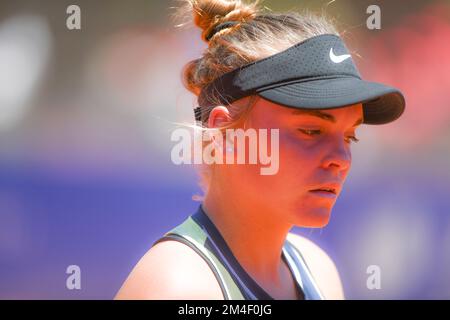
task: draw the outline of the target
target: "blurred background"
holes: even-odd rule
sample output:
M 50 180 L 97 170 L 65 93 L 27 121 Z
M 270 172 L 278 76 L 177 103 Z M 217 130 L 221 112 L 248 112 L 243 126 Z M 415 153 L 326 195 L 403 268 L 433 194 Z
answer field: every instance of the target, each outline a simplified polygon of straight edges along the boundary
M 120 0 L 0 1 L 0 299 L 112 299 L 135 264 L 157 238 L 192 214 L 199 204 L 191 198 L 200 192 L 195 171 L 189 166 L 175 166 L 170 159 L 170 133 L 177 127 L 173 122 L 192 121 L 195 99 L 181 84 L 180 72 L 185 63 L 200 56 L 205 47 L 196 28 L 175 29 L 169 17 L 177 1 Z M 363 76 L 369 80 L 386 82 L 400 88 L 407 98 L 407 110 L 400 120 L 384 126 L 363 126 L 359 132 L 360 143 L 353 146 L 353 166 L 343 192 L 334 209 L 330 223 L 323 229 L 293 228 L 294 232 L 304 235 L 323 247 L 334 260 L 342 277 L 346 297 L 350 299 L 450 299 L 450 41 L 450 1 L 379 1 L 369 0 L 307 1 L 267 0 L 263 4 L 275 11 L 309 9 L 319 13 L 323 11 L 336 20 Z M 81 30 L 68 30 L 66 7 L 76 3 L 81 9 Z M 367 7 L 374 4 L 381 8 L 381 30 L 370 30 L 366 27 Z M 81 290 L 68 290 L 66 269 L 70 264 L 81 267 Z M 378 265 L 381 271 L 381 290 L 369 290 L 366 284 L 369 265 Z

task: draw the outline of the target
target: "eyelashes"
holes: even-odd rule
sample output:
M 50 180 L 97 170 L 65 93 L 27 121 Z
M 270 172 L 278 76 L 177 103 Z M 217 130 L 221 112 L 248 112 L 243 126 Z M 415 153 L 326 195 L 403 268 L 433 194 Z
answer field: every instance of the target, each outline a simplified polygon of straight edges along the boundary
M 297 129 L 301 132 L 306 135 L 311 136 L 318 136 L 323 132 L 319 129 Z M 351 142 L 355 143 L 359 142 L 359 139 L 357 137 L 353 136 L 348 136 L 345 141 L 349 143 L 351 143 Z
M 355 143 L 359 142 L 359 139 L 354 136 L 350 136 L 346 139 L 350 139 L 353 143 Z
M 312 136 L 316 135 L 320 135 L 321 131 L 322 130 L 314 130 L 302 129 L 298 129 L 298 130 L 307 135 Z

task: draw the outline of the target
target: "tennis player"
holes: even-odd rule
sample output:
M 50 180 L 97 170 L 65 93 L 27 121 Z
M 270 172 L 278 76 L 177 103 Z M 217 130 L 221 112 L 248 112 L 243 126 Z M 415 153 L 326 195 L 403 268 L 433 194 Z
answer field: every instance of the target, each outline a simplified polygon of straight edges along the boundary
M 277 13 L 262 8 L 257 2 L 214 0 L 186 0 L 179 12 L 188 14 L 202 30 L 202 39 L 209 44 L 201 57 L 188 63 L 183 71 L 183 83 L 199 99 L 194 112 L 197 123 L 204 128 L 223 130 L 227 128 L 279 130 L 278 143 L 279 168 L 275 175 L 261 175 L 260 164 L 210 164 L 201 170 L 200 175 L 204 196 L 196 211 L 191 213 L 182 223 L 162 235 L 136 265 L 117 294 L 116 299 L 234 299 L 257 300 L 284 299 L 344 299 L 343 287 L 335 264 L 325 251 L 308 239 L 290 232 L 291 227 L 322 228 L 329 222 L 331 211 L 341 191 L 351 165 L 351 144 L 357 141 L 355 130 L 362 124 L 380 125 L 391 122 L 400 117 L 405 107 L 405 99 L 400 91 L 387 85 L 366 81 L 362 79 L 345 44 L 333 26 L 326 18 L 297 12 Z

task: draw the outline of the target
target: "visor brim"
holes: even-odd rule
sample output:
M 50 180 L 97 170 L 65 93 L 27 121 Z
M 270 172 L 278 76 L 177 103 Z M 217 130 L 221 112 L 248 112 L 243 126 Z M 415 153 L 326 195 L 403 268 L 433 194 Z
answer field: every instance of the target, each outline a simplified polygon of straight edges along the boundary
M 339 108 L 360 103 L 363 105 L 363 109 L 364 123 L 377 125 L 389 123 L 399 118 L 404 111 L 405 107 L 405 100 L 403 94 L 398 89 L 378 83 L 366 81 L 353 77 L 341 77 L 343 78 L 321 79 L 315 80 L 290 82 L 282 84 L 273 85 L 268 88 L 261 88 L 257 90 L 257 94 L 269 101 L 289 107 L 304 109 L 328 109 Z

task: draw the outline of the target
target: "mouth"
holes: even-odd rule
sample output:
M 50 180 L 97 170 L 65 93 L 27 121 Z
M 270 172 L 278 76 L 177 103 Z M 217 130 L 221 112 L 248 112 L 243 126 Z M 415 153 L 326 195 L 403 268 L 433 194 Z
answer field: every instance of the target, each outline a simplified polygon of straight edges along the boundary
M 316 189 L 308 190 L 311 192 L 324 192 L 331 193 L 335 195 L 337 194 L 337 192 L 335 188 L 320 188 Z
M 334 199 L 337 197 L 339 191 L 340 185 L 339 183 L 328 183 L 309 190 L 310 193 L 315 195 Z

